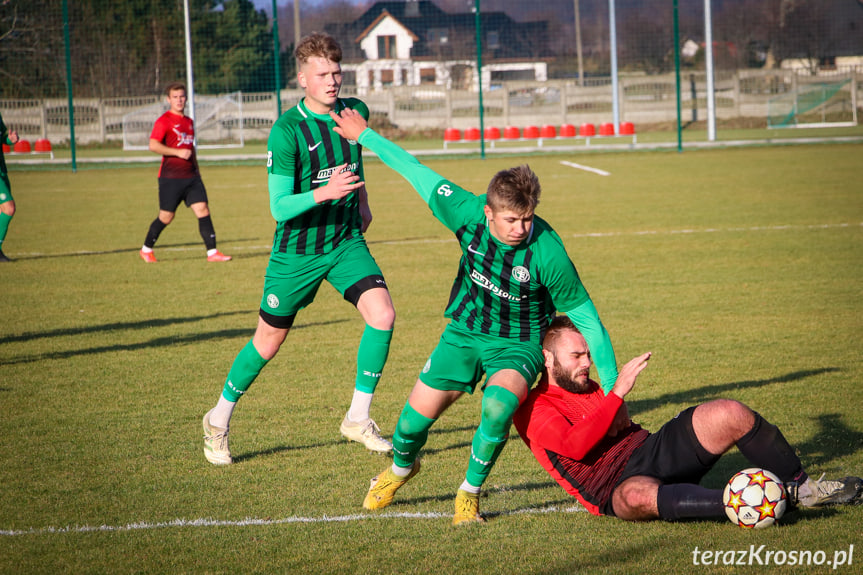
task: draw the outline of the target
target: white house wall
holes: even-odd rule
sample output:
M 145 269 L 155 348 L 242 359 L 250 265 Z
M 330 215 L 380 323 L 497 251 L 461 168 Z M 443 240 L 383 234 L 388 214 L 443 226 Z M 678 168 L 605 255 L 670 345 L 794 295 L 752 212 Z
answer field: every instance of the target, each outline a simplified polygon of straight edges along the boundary
M 407 30 L 394 19 L 391 17 L 386 17 L 379 22 L 366 37 L 361 40 L 360 45 L 367 59 L 372 60 L 377 60 L 381 59 L 378 49 L 378 36 L 395 36 L 396 40 L 396 55 L 398 60 L 406 60 L 410 58 L 410 53 L 413 46 L 413 40 Z

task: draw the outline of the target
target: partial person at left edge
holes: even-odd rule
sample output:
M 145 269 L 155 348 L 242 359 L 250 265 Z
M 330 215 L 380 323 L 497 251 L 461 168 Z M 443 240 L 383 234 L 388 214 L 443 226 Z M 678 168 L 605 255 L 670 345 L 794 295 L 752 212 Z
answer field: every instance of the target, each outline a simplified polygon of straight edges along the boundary
M 9 225 L 15 213 L 16 208 L 14 199 L 11 193 L 11 185 L 8 176 L 4 153 L 0 148 L 0 262 L 10 262 L 11 260 L 2 251 L 4 241 L 8 231 Z M 0 117 L 0 141 L 10 146 L 15 144 L 20 140 L 16 130 L 8 131 L 1 114 Z
M 163 156 L 158 175 L 159 199 L 159 214 L 151 223 L 139 256 L 147 263 L 157 262 L 153 249 L 161 233 L 173 220 L 178 206 L 183 202 L 192 210 L 198 221 L 199 232 L 207 249 L 207 262 L 228 262 L 232 258 L 220 252 L 216 247 L 216 235 L 209 211 L 207 194 L 200 173 L 195 151 L 195 136 L 193 120 L 185 115 L 187 96 L 185 84 L 177 82 L 169 85 L 165 92 L 170 109 L 156 120 L 149 141 L 149 150 Z

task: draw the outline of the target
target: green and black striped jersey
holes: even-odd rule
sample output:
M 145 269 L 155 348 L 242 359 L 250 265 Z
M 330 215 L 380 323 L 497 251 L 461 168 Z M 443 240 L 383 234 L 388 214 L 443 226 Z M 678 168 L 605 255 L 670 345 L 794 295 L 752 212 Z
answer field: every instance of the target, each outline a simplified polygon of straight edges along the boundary
M 560 238 L 547 222 L 535 215 L 529 237 L 517 246 L 509 246 L 494 238 L 490 232 L 483 208 L 486 204 L 485 195 L 477 196 L 448 180 L 442 180 L 427 200 L 434 215 L 457 236 L 462 252 L 458 274 L 453 284 L 445 315 L 455 324 L 467 330 L 495 336 L 539 343 L 557 309 L 571 311 L 590 298 L 575 269 Z
M 333 131 L 335 124 L 331 118 L 311 112 L 302 99 L 296 106 L 282 114 L 273 126 L 268 141 L 268 173 L 293 178 L 293 194 L 306 193 L 326 185 L 338 166 L 347 163 L 346 169 L 363 177 L 361 147 L 356 141 L 346 140 Z M 292 219 L 278 221 L 271 254 L 293 254 L 300 255 L 329 253 L 345 240 L 362 236 L 362 221 L 359 211 L 358 195 L 353 193 L 340 200 L 326 201 Z M 338 99 L 335 112 L 351 107 L 368 120 L 369 114 L 367 106 L 357 98 Z
M 6 126 L 2 119 L 2 115 L 0 115 L 0 143 L 4 144 L 11 145 L 8 139 L 8 131 Z M 0 147 L 0 175 L 5 177 L 7 170 L 5 160 L 5 155 Z

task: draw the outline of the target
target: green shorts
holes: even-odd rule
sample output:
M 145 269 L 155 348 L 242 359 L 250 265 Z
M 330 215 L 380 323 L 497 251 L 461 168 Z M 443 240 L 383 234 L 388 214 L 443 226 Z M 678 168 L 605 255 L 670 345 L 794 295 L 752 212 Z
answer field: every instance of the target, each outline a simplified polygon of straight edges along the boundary
M 422 382 L 435 389 L 445 391 L 460 391 L 472 394 L 478 382 L 486 375 L 486 382 L 497 372 L 504 369 L 513 369 L 522 374 L 530 389 L 540 372 L 544 363 L 541 347 L 538 343 L 522 342 L 482 334 L 470 333 L 454 327 L 450 324 L 445 329 L 436 348 L 432 352 L 419 377 Z
M 379 267 L 371 255 L 363 238 L 356 238 L 344 242 L 329 254 L 311 255 L 294 255 L 280 254 L 271 257 L 266 271 L 264 288 L 261 304 L 261 315 L 267 323 L 279 327 L 289 327 L 297 312 L 312 303 L 323 280 L 327 280 L 346 300 L 355 305 L 363 293 L 370 289 L 387 286 Z
M 9 180 L 7 174 L 0 173 L 0 204 L 5 203 L 14 199 L 11 192 L 11 185 Z

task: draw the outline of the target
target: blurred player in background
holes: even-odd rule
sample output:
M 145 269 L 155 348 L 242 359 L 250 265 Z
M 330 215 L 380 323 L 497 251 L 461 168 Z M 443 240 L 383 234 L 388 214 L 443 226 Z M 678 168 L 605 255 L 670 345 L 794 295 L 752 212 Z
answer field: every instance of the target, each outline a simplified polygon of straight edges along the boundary
M 207 250 L 207 262 L 228 262 L 232 258 L 220 252 L 216 247 L 216 237 L 208 206 L 207 193 L 201 178 L 195 152 L 194 125 L 192 119 L 185 115 L 187 96 L 184 83 L 172 83 L 165 89 L 170 109 L 156 120 L 149 141 L 149 150 L 163 156 L 158 176 L 160 210 L 157 217 L 151 224 L 139 256 L 147 263 L 156 263 L 153 247 L 164 229 L 173 221 L 177 207 L 183 201 L 193 212 L 198 220 L 199 231 Z
M 464 393 L 472 394 L 484 374 L 481 420 L 473 438 L 466 476 L 456 495 L 453 525 L 484 521 L 479 511 L 479 493 L 507 440 L 513 415 L 542 368 L 541 338 L 557 308 L 568 314 L 593 344 L 603 387 L 610 390 L 618 375 L 611 341 L 557 233 L 535 213 L 541 190 L 537 176 L 525 165 L 498 172 L 489 183 L 487 194 L 477 196 L 419 163 L 413 156 L 367 127 L 367 121 L 350 109 L 332 115 L 339 126 L 337 132 L 375 152 L 385 164 L 407 179 L 429 206 L 434 216 L 455 234 L 463 253 L 445 314 L 451 320 L 419 376 L 398 421 L 393 438 L 394 463 L 373 479 L 363 505 L 367 509 L 379 509 L 388 506 L 397 490 L 420 470 L 418 455 L 434 422 Z
M 396 314 L 382 273 L 369 251 L 363 235 L 371 220 L 363 177 L 361 148 L 355 140 L 344 139 L 332 130 L 335 124 L 328 113 L 352 108 L 367 119 L 368 107 L 357 98 L 340 99 L 342 49 L 332 37 L 317 33 L 302 40 L 295 50 L 299 82 L 306 96 L 277 120 L 269 135 L 267 167 L 271 213 L 277 224 L 265 280 L 257 328 L 252 340 L 236 356 L 216 406 L 203 417 L 205 455 L 212 464 L 230 464 L 232 459 L 228 443 L 229 423 L 236 403 L 283 344 L 298 312 L 312 303 L 322 282 L 326 280 L 349 302 L 355 306 L 366 323 L 357 354 L 357 367 L 353 399 L 340 427 L 341 434 L 375 452 L 388 452 L 392 448 L 370 416 L 372 398 L 388 356 Z M 298 394 L 305 383 L 301 373 L 297 375 Z
M 12 261 L 2 252 L 3 243 L 7 234 L 10 222 L 15 213 L 16 207 L 11 191 L 11 187 L 7 172 L 4 153 L 0 148 L 0 262 L 8 262 Z M 11 146 L 15 144 L 20 140 L 16 130 L 8 131 L 1 114 L 0 117 L 0 141 Z

